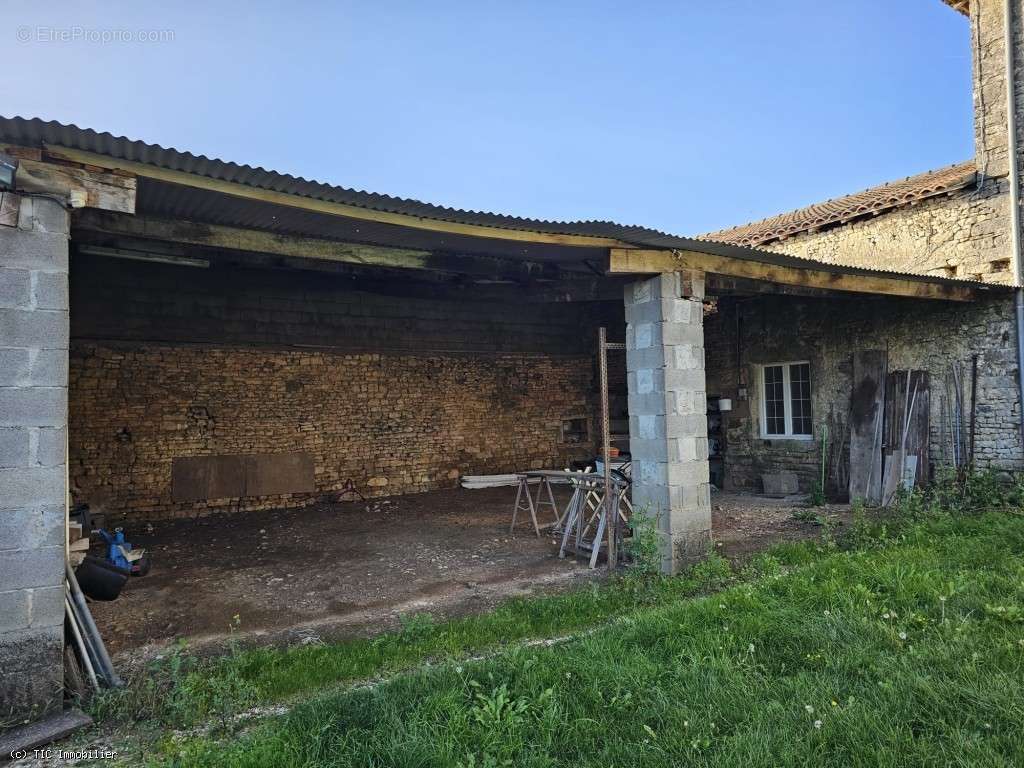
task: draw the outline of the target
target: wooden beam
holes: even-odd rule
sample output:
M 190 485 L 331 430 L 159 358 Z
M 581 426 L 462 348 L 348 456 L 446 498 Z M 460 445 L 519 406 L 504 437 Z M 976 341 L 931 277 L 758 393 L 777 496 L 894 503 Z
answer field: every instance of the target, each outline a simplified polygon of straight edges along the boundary
M 606 302 L 621 305 L 623 290 L 628 278 L 597 277 L 583 275 L 554 280 L 520 282 L 496 280 L 424 270 L 416 271 L 274 255 L 254 252 L 197 250 L 190 247 L 162 243 L 144 250 L 156 264 L 162 258 L 203 258 L 211 270 L 267 270 L 321 273 L 315 279 L 323 287 L 400 297 L 429 298 L 465 302 L 519 304 Z M 81 270 L 90 271 L 99 267 L 121 269 L 110 257 L 87 248 L 81 232 L 76 230 L 72 237 L 78 248 L 72 257 Z M 144 268 L 135 261 L 136 269 Z
M 181 220 L 173 220 L 142 216 L 129 216 L 97 211 L 79 211 L 72 219 L 73 239 L 114 246 L 109 237 L 182 244 L 206 248 L 267 254 L 289 257 L 395 269 L 424 270 L 504 280 L 521 281 L 558 278 L 559 270 L 556 265 L 491 257 L 432 252 L 421 250 L 368 245 Z M 120 243 L 121 247 L 134 247 L 129 243 Z
M 79 208 L 85 207 L 131 214 L 135 212 L 136 190 L 136 179 L 102 171 L 93 171 L 23 158 L 19 160 L 16 181 L 17 191 L 52 194 L 67 199 L 72 207 Z
M 693 269 L 715 274 L 787 285 L 847 292 L 957 301 L 974 301 L 977 297 L 977 289 L 968 285 L 955 285 L 913 280 L 906 277 L 841 273 L 815 267 L 799 268 L 775 265 L 765 262 L 725 257 L 693 251 L 623 249 L 614 248 L 609 251 L 609 274 L 655 274 L 686 269 Z
M 727 296 L 752 296 L 768 294 L 775 295 L 786 295 L 806 297 L 835 297 L 835 293 L 825 289 L 769 283 L 764 281 L 713 274 L 707 274 L 705 295 L 722 297 Z
M 629 247 L 628 243 L 612 238 L 567 234 L 537 232 L 446 221 L 405 214 L 379 211 L 357 206 L 305 197 L 241 184 L 106 156 L 55 145 L 46 145 L 45 149 L 48 155 L 59 159 L 128 172 L 137 176 L 264 202 L 350 218 L 445 233 L 528 243 L 540 243 L 579 247 Z

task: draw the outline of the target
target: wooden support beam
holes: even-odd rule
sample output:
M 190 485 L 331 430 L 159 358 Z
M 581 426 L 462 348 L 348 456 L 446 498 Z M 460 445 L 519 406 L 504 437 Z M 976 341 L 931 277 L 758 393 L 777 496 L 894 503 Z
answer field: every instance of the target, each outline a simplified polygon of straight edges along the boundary
M 775 295 L 785 295 L 807 297 L 835 297 L 835 293 L 825 289 L 769 283 L 764 281 L 713 274 L 707 274 L 706 279 L 706 287 L 705 292 L 707 296 L 723 297 L 728 296 L 752 296 L 768 294 Z
M 52 194 L 68 200 L 73 208 L 90 208 L 131 214 L 135 212 L 136 182 L 134 178 L 102 171 L 97 171 L 21 158 L 19 162 L 16 179 L 17 191 Z
M 557 279 L 560 273 L 557 265 L 481 256 L 474 256 L 352 243 L 182 220 L 172 220 L 143 216 L 128 216 L 96 211 L 75 212 L 72 222 L 73 240 L 138 249 L 146 241 L 181 244 L 211 249 L 270 254 L 277 256 L 395 269 L 431 271 L 518 282 L 541 279 Z M 115 242 L 109 238 L 131 238 L 137 242 Z
M 765 262 L 719 256 L 695 251 L 629 249 L 611 248 L 609 256 L 609 274 L 655 274 L 690 269 L 702 270 L 708 273 L 780 284 L 837 291 L 956 301 L 974 301 L 979 290 L 973 286 L 914 280 L 906 277 L 860 274 L 828 270 L 822 266 L 797 267 L 781 266 Z
M 612 238 L 583 235 L 538 232 L 447 221 L 408 214 L 388 212 L 281 192 L 116 158 L 55 145 L 46 145 L 45 150 L 48 156 L 73 162 L 127 172 L 137 176 L 264 202 L 367 221 L 372 221 L 423 230 L 528 243 L 539 243 L 583 247 L 628 247 L 628 243 Z

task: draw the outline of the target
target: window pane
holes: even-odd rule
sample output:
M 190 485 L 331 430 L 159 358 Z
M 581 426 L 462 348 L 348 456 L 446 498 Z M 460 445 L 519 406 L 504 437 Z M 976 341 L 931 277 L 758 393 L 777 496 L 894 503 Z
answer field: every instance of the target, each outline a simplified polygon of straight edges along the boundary
M 764 395 L 766 434 L 773 435 L 785 435 L 785 399 L 783 383 L 783 366 L 765 366 L 764 371 Z
M 790 381 L 793 435 L 811 435 L 813 430 L 812 424 L 809 364 L 804 363 L 790 365 Z

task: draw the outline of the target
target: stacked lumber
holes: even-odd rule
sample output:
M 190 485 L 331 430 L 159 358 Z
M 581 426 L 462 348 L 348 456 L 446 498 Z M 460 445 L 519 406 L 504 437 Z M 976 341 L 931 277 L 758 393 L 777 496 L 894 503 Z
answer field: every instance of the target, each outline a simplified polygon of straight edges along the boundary
M 88 536 L 83 535 L 83 526 L 80 522 L 69 521 L 68 526 L 68 555 L 70 564 L 74 568 L 81 564 L 89 550 L 90 541 Z
M 517 486 L 519 482 L 519 476 L 516 474 L 496 474 L 498 475 L 463 476 L 461 479 L 461 487 L 469 489 L 478 489 L 511 486 Z

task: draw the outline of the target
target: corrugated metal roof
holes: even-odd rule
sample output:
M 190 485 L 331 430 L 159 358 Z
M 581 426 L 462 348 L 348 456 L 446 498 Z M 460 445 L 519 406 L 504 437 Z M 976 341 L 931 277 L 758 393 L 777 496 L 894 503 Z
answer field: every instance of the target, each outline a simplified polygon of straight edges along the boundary
M 803 232 L 846 222 L 866 215 L 876 215 L 925 198 L 958 190 L 976 182 L 975 162 L 969 161 L 881 185 L 853 194 L 819 203 L 759 221 L 707 234 L 701 237 L 710 240 L 757 247 Z
M 288 194 L 374 210 L 456 223 L 481 225 L 493 228 L 558 234 L 575 234 L 616 238 L 625 231 L 654 232 L 641 227 L 625 227 L 614 222 L 594 220 L 567 222 L 523 218 L 483 211 L 456 209 L 388 195 L 351 189 L 248 165 L 225 161 L 93 130 L 39 119 L 0 118 L 0 139 L 13 143 L 23 143 L 34 146 L 57 145 L 205 177 Z
M 487 212 L 462 210 L 322 183 L 247 165 L 228 162 L 79 127 L 36 118 L 0 117 L 0 142 L 39 147 L 53 145 L 276 192 L 413 217 L 506 230 L 607 238 L 638 247 L 697 251 L 717 256 L 834 273 L 900 277 L 934 284 L 993 286 L 973 281 L 822 262 L 811 259 L 759 250 L 741 244 L 678 236 L 643 227 L 622 225 L 611 221 L 586 221 L 564 222 L 522 218 Z M 140 187 L 140 209 L 215 223 L 236 223 L 268 229 L 339 238 L 349 236 L 354 227 L 365 242 L 394 238 L 397 231 L 414 228 L 315 213 L 147 179 Z M 419 232 L 405 238 L 419 238 L 422 247 L 457 248 L 497 255 L 495 243 L 500 243 L 501 233 L 480 237 Z M 581 261 L 592 256 L 594 249 L 518 242 L 509 244 L 502 255 L 565 261 L 571 258 Z

